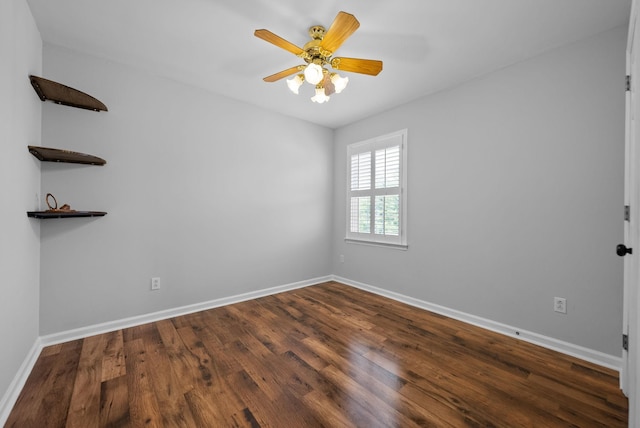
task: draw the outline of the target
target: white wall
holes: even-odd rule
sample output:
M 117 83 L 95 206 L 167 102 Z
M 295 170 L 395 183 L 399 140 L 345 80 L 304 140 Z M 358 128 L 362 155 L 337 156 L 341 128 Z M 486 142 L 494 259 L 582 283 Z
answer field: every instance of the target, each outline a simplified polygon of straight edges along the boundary
M 569 46 L 563 47 L 459 86 L 337 130 L 335 140 L 335 215 L 333 272 L 340 276 L 612 355 L 620 356 L 622 315 L 622 260 L 614 254 L 615 244 L 622 242 L 624 123 L 625 28 L 619 28 Z M 344 243 L 345 211 L 346 145 L 408 127 L 408 251 Z M 552 312 L 554 295 L 567 298 L 568 315 Z M 345 263 L 338 262 L 340 254 L 345 255 Z
M 55 194 L 59 204 L 68 203 L 74 209 L 107 211 L 109 215 L 96 219 L 43 220 L 41 227 L 41 334 L 48 334 L 319 277 L 330 274 L 332 211 L 332 130 L 286 117 L 131 68 L 55 46 L 44 45 L 44 76 L 89 93 L 104 102 L 110 110 L 103 114 L 46 103 L 43 108 L 43 145 L 94 154 L 108 160 L 104 167 L 57 164 L 42 165 L 42 192 Z M 150 292 L 150 277 L 161 277 L 162 290 Z
M 0 341 L 2 348 L 0 355 L 0 421 L 7 398 L 8 390 L 21 366 L 38 338 L 39 303 L 39 223 L 27 218 L 26 212 L 34 209 L 40 182 L 39 162 L 28 152 L 27 146 L 40 143 L 41 102 L 30 85 L 28 75 L 41 73 L 42 44 L 39 33 L 25 1 L 21 0 L 0 1 L 0 145 L 2 152 L 0 159 L 0 200 L 2 204 L 0 211 L 0 288 L 2 295 L 0 299 Z

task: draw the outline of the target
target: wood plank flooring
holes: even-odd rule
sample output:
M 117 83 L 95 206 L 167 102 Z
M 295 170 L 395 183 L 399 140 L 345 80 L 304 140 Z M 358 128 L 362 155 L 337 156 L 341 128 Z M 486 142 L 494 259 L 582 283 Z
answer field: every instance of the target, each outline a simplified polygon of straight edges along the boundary
M 44 348 L 5 426 L 12 427 L 401 427 L 431 426 L 438 427 L 623 427 L 627 426 L 627 401 L 618 388 L 617 372 L 334 282 L 322 284 Z

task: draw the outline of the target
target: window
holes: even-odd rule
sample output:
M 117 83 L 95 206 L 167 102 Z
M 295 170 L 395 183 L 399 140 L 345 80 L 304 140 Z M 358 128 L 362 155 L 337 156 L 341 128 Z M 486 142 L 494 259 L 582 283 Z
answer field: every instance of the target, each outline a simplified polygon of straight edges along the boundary
M 406 248 L 406 175 L 407 129 L 394 133 L 347 146 L 348 179 L 347 184 L 347 228 L 346 237 L 347 241 L 375 243 Z

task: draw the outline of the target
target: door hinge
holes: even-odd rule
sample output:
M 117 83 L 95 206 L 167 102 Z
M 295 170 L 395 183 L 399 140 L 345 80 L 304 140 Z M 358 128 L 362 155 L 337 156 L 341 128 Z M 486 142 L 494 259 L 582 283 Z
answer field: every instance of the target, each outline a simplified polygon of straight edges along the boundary
M 631 76 L 629 75 L 627 75 L 625 81 L 626 92 L 631 90 Z
M 629 205 L 625 205 L 624 210 L 624 221 L 630 221 L 630 207 Z
M 628 336 L 627 334 L 623 334 L 622 339 L 622 346 L 625 351 L 628 351 Z

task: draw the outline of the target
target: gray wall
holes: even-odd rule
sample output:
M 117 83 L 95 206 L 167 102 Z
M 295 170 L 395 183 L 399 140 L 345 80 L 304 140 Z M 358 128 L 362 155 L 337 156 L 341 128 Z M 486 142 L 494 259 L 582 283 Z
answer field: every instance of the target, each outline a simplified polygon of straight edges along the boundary
M 0 240 L 0 288 L 2 292 L 0 303 L 0 339 L 2 350 L 0 354 L 0 420 L 2 413 L 5 393 L 38 337 L 39 303 L 39 222 L 27 218 L 26 211 L 34 210 L 40 183 L 40 164 L 27 150 L 28 145 L 37 145 L 40 140 L 40 126 L 41 102 L 31 87 L 28 75 L 41 73 L 42 47 L 40 36 L 27 5 L 23 0 L 0 1 L 0 145 L 2 152 L 0 159 L 0 200 L 3 206 L 0 212 L 1 235 Z
M 609 354 L 619 356 L 622 319 L 622 262 L 614 253 L 615 244 L 622 242 L 624 127 L 624 89 L 626 28 L 618 28 L 517 64 L 444 92 L 430 96 L 337 130 L 335 137 L 334 237 L 333 272 L 340 276 Z M 408 251 L 345 243 L 345 213 L 346 145 L 408 127 Z M 567 298 L 568 315 L 552 312 L 554 295 Z M 339 255 L 345 255 L 345 263 L 339 263 Z
M 44 45 L 44 75 L 95 96 L 106 104 L 110 111 L 100 114 L 46 103 L 43 108 L 43 145 L 90 153 L 108 160 L 105 167 L 49 164 L 42 168 L 42 192 L 55 194 L 59 204 L 68 203 L 74 209 L 107 211 L 109 215 L 96 219 L 49 220 L 41 224 L 41 334 L 48 334 L 319 277 L 330 274 L 332 211 L 332 130 L 264 110 L 118 64 L 53 46 Z M 150 292 L 150 277 L 161 277 L 162 290 Z

